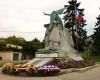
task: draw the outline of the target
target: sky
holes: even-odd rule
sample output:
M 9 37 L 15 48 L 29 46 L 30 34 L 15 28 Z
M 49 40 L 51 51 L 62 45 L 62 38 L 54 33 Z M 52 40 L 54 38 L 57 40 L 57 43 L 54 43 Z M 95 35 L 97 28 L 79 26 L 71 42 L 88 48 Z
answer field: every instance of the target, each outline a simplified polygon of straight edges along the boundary
M 2 38 L 8 37 L 14 35 L 16 35 L 18 38 L 19 36 L 25 38 L 27 40 L 31 40 L 35 38 L 38 38 L 39 40 L 43 40 L 45 34 L 45 30 L 44 25 L 45 24 L 49 23 L 49 19 L 51 19 L 49 17 L 44 15 L 43 12 L 50 13 L 54 10 L 56 10 L 60 9 L 64 7 L 64 5 L 68 4 L 67 2 L 70 0 L 0 0 L 0 38 L 4 37 Z M 100 0 L 78 0 L 78 2 L 81 2 L 80 7 L 80 8 L 84 8 L 85 9 L 84 13 L 85 15 L 84 17 L 87 21 L 87 26 L 84 28 L 86 28 L 88 32 L 87 35 L 89 35 L 93 34 L 93 29 L 95 25 L 96 19 L 96 18 L 100 13 L 99 6 L 100 8 Z

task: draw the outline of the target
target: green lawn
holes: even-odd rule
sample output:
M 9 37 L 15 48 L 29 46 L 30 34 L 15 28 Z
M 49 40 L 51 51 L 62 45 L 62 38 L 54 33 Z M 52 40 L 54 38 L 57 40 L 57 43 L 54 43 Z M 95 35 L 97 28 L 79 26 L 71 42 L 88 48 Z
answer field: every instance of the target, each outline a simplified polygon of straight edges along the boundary
M 91 56 L 87 58 L 91 60 L 92 60 L 96 62 L 100 62 L 100 56 Z
M 100 56 L 90 56 L 90 54 L 86 51 L 79 54 L 81 55 L 81 56 L 87 59 L 92 60 L 96 62 L 100 62 Z

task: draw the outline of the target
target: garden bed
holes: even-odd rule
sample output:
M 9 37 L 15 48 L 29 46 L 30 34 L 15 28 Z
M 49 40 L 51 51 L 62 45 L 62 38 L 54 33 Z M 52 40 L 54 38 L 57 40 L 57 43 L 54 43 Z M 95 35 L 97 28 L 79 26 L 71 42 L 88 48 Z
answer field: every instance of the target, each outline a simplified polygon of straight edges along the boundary
M 90 68 L 96 64 L 92 61 L 88 60 L 77 61 L 69 60 L 71 61 L 62 59 L 57 59 L 55 58 L 54 60 L 44 65 L 39 67 L 35 67 L 35 65 L 29 64 L 19 64 L 7 63 L 3 65 L 3 67 L 2 71 L 4 74 L 17 75 L 23 75 L 23 74 L 27 76 L 46 76 L 58 74 L 62 72 L 66 72 L 64 71 L 68 72 L 79 71 L 85 71 L 85 70 Z
M 43 75 L 44 76 L 48 74 L 49 75 L 55 74 L 60 72 L 60 68 L 58 66 L 52 65 L 44 65 L 40 67 L 35 67 L 34 65 L 30 64 L 21 64 L 15 65 L 12 63 L 8 63 L 4 64 L 2 71 L 4 74 L 15 75 L 23 75 L 24 73 L 24 76 L 42 76 Z

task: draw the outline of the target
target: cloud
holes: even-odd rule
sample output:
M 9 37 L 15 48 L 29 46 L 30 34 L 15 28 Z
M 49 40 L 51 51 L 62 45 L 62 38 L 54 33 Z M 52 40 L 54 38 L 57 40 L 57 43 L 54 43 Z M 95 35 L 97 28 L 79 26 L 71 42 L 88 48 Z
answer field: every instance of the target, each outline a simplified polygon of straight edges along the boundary
M 28 40 L 30 40 L 34 38 L 34 37 L 38 37 L 39 39 L 43 39 L 45 31 L 45 28 L 43 26 L 44 24 L 49 23 L 49 18 L 48 16 L 44 16 L 43 13 L 43 12 L 50 13 L 54 10 L 61 9 L 59 8 L 65 7 L 63 6 L 67 4 L 67 1 L 65 0 L 40 0 L 42 1 L 38 0 L 0 0 L 0 31 L 7 31 L 9 32 L 3 32 L 2 36 L 4 36 L 4 34 L 8 36 L 9 35 L 17 34 L 15 35 L 20 36 L 22 36 Z M 85 8 L 85 17 L 87 21 L 88 26 L 87 24 L 86 28 L 88 29 L 92 28 L 93 28 L 96 20 L 96 18 L 99 14 L 100 12 L 99 8 L 100 2 L 99 0 L 95 1 L 97 0 L 78 0 L 81 2 L 81 6 L 79 7 Z M 90 35 L 92 33 L 89 33 L 94 31 L 92 29 L 90 30 L 92 31 L 88 30 L 88 34 Z M 9 31 L 14 31 L 16 32 L 14 33 L 15 32 L 10 33 Z M 32 32 L 30 33 L 25 33 L 26 32 Z M 20 33 L 21 32 L 22 32 L 24 33 Z M 36 32 L 38 33 L 33 33 Z

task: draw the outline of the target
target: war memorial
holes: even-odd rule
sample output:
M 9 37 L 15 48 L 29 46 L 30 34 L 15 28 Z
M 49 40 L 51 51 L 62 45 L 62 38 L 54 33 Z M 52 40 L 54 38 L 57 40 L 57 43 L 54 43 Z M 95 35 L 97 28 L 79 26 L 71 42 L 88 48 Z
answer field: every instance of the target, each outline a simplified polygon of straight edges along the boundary
M 65 27 L 64 28 L 63 22 L 60 16 L 67 8 L 67 6 L 64 7 L 64 8 L 57 10 L 53 11 L 49 14 L 45 13 L 43 14 L 45 15 L 49 17 L 50 17 L 50 23 L 46 24 L 44 24 L 44 26 L 46 29 L 44 40 L 45 44 L 45 48 L 41 49 L 38 49 L 38 50 L 35 55 L 35 58 L 26 63 L 22 64 L 15 65 L 12 63 L 8 63 L 4 64 L 3 69 L 3 73 L 8 74 L 15 74 L 17 75 L 23 72 L 25 72 L 29 75 L 34 75 L 32 76 L 40 74 L 44 75 L 42 74 L 57 74 L 61 72 L 62 70 L 66 69 L 75 68 L 73 69 L 84 68 L 90 66 L 96 65 L 95 64 L 95 63 L 91 61 L 87 60 L 86 60 L 80 56 L 80 55 L 77 50 L 74 49 L 74 44 L 72 36 L 72 34 L 71 30 Z

